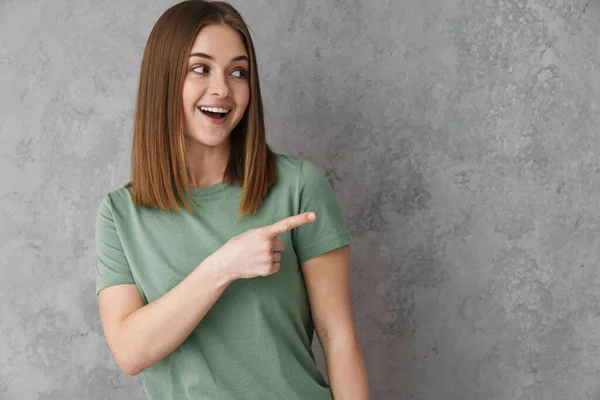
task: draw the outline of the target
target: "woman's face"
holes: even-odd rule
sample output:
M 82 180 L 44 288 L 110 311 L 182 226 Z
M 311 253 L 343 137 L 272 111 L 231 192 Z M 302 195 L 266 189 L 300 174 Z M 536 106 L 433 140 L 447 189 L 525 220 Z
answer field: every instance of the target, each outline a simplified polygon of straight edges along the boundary
M 243 116 L 249 101 L 249 64 L 247 51 L 239 34 L 228 25 L 206 25 L 201 29 L 194 41 L 189 59 L 183 87 L 184 132 L 188 144 L 190 140 L 200 144 L 213 147 L 221 144 L 228 139 L 229 135 Z

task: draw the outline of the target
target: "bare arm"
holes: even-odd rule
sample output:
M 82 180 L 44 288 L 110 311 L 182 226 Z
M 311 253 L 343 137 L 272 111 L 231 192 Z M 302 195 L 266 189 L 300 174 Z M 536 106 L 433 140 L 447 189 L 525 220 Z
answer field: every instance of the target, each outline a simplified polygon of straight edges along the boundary
M 344 246 L 328 252 L 302 263 L 302 269 L 306 284 L 310 302 L 311 311 L 316 332 L 323 349 L 326 362 L 326 366 L 333 396 L 337 400 L 369 400 L 369 394 L 367 373 L 361 349 L 354 326 L 350 282 L 350 246 Z
M 186 339 L 218 299 L 232 280 L 209 259 L 202 263 L 187 277 L 163 296 L 145 306 L 136 285 L 117 285 L 103 289 L 99 294 L 99 306 L 102 325 L 108 345 L 119 367 L 128 375 L 135 375 L 168 355 Z

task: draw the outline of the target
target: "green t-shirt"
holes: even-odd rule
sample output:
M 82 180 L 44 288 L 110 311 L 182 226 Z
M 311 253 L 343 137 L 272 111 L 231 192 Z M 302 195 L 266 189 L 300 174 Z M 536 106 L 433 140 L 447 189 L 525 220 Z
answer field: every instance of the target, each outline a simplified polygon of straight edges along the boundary
M 149 400 L 228 400 L 252 399 L 319 400 L 332 398 L 330 390 L 316 366 L 311 348 L 314 329 L 300 263 L 326 252 L 350 243 L 350 236 L 334 192 L 321 170 L 308 161 L 301 158 L 277 154 L 277 181 L 265 198 L 255 215 L 236 220 L 242 189 L 222 182 L 205 188 L 191 188 L 191 194 L 201 207 L 189 211 L 169 211 L 134 205 L 129 189 L 123 187 L 111 192 L 101 202 L 96 218 L 97 293 L 108 286 L 120 284 L 136 284 L 145 302 L 149 303 L 159 298 L 175 286 L 206 258 L 233 237 L 250 229 L 268 225 L 290 216 L 309 211 L 317 213 L 317 221 L 296 228 L 279 236 L 286 244 L 279 271 L 273 275 L 233 281 L 185 341 L 169 355 L 141 372 L 144 389 Z

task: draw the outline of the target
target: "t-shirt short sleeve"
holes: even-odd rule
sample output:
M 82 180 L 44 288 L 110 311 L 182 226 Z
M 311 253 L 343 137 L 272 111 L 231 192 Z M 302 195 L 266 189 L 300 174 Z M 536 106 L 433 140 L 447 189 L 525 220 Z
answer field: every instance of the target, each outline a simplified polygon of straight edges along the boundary
M 112 206 L 110 198 L 108 194 L 103 200 L 100 205 L 97 213 L 95 231 L 96 261 L 96 293 L 107 287 L 120 284 L 135 284 L 133 276 L 114 222 Z
M 311 211 L 317 214 L 317 219 L 313 222 L 294 228 L 293 241 L 294 248 L 300 263 L 342 246 L 350 244 L 350 235 L 341 210 L 332 187 L 320 169 L 307 160 L 301 160 L 298 187 L 299 197 L 299 213 Z

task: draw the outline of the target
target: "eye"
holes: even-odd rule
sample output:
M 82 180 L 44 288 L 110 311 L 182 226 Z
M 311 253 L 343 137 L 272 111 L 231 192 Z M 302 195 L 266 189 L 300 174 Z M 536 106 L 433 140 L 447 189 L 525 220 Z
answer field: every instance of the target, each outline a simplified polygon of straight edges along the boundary
M 204 74 L 208 72 L 208 67 L 204 65 L 199 65 L 192 68 L 192 71 L 194 71 L 200 74 Z
M 241 68 L 234 70 L 232 73 L 235 77 L 244 79 L 245 78 L 247 77 L 247 73 L 244 69 Z

